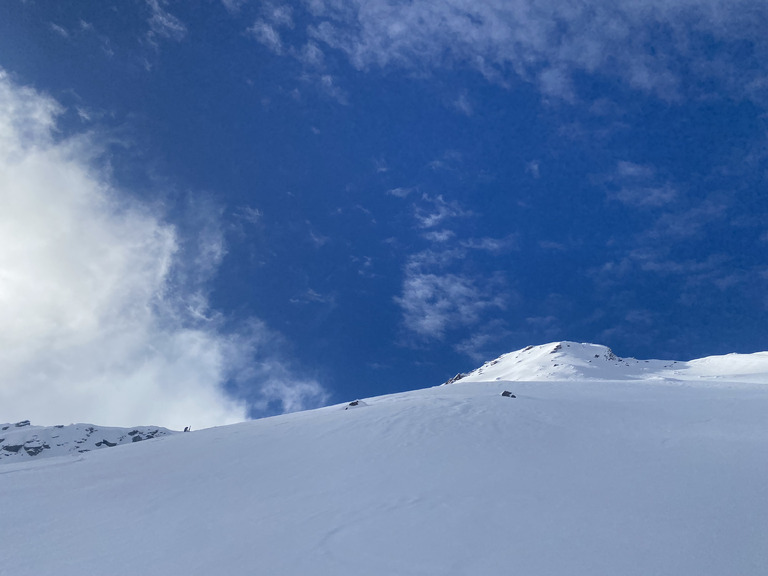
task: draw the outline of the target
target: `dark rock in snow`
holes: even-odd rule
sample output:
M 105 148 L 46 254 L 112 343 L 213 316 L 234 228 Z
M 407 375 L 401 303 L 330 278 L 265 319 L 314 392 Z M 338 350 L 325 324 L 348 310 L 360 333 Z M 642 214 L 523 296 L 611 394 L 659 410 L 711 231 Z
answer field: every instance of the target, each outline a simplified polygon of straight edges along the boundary
M 458 381 L 462 379 L 468 375 L 464 373 L 459 373 L 445 382 L 444 385 L 450 384 Z
M 508 391 L 504 391 L 500 394 L 504 397 L 516 398 L 516 396 L 510 392 Z
M 363 401 L 361 400 L 356 400 L 351 402 L 344 407 L 344 410 L 347 410 L 351 408 L 356 408 L 366 406 L 368 405 Z
M 45 446 L 41 445 L 37 446 L 24 446 L 24 449 L 26 453 L 30 456 L 35 456 L 41 453 L 45 448 Z

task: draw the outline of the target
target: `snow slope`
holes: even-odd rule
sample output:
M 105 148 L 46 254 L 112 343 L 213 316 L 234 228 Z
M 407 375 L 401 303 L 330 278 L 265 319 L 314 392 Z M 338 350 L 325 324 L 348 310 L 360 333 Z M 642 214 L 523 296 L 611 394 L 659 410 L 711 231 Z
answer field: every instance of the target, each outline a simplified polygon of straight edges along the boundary
M 709 378 L 684 381 L 622 379 L 547 381 L 476 380 L 475 376 L 451 384 L 305 412 L 160 438 L 94 452 L 0 465 L 0 576 L 263 574 L 289 576 L 527 575 L 566 576 L 763 576 L 768 561 L 768 383 Z M 708 371 L 716 363 L 700 362 Z M 517 398 L 500 396 L 507 389 Z

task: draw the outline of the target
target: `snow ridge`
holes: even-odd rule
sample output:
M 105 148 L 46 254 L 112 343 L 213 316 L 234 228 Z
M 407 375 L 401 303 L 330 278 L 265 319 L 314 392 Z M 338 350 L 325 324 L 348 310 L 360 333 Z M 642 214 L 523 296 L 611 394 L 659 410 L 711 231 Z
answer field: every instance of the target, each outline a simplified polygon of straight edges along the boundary
M 457 381 L 581 381 L 604 380 L 619 381 L 628 380 L 683 381 L 707 379 L 760 383 L 768 383 L 768 351 L 751 354 L 730 354 L 723 356 L 713 356 L 686 362 L 675 360 L 638 360 L 634 358 L 621 358 L 614 354 L 610 348 L 597 344 L 563 341 L 528 347 L 502 355 L 466 375 L 458 375 L 445 384 Z
M 140 426 L 132 428 L 106 427 L 80 423 L 66 426 L 61 425 L 46 427 L 31 425 L 28 419 L 14 424 L 0 424 L 0 464 L 25 461 L 32 458 L 36 459 L 82 453 L 174 434 L 175 432 L 162 427 Z

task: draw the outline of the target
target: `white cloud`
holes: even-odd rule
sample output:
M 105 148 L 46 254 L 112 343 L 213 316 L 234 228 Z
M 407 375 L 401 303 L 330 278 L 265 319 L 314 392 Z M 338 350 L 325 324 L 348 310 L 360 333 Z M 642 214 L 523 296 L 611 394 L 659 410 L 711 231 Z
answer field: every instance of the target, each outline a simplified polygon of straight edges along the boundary
M 101 152 L 93 137 L 62 138 L 56 131 L 56 115 L 62 111 L 57 103 L 31 89 L 17 87 L 0 69 L 0 319 L 0 421 L 28 419 L 44 424 L 85 421 L 113 425 L 157 424 L 180 429 L 189 424 L 197 428 L 244 420 L 248 405 L 224 393 L 225 384 L 251 385 L 249 404 L 256 408 L 264 403 L 290 410 L 324 401 L 325 391 L 312 379 L 293 378 L 272 344 L 276 336 L 256 320 L 235 332 L 225 330 L 221 316 L 209 310 L 204 282 L 214 274 L 226 251 L 215 210 L 205 221 L 196 222 L 193 243 L 147 206 L 121 192 L 93 162 Z M 256 388 L 247 376 L 259 364 L 263 385 Z
M 611 189 L 609 196 L 627 205 L 636 207 L 651 208 L 663 207 L 675 201 L 679 195 L 677 188 L 669 181 L 659 176 L 655 168 L 649 165 L 643 165 L 627 161 L 619 161 L 614 173 L 603 176 L 597 179 L 604 181 Z
M 402 291 L 394 300 L 402 308 L 404 328 L 420 340 L 442 340 L 448 331 L 459 327 L 464 328 L 476 325 L 482 320 L 488 320 L 487 311 L 504 309 L 510 295 L 500 274 L 485 276 L 467 272 L 462 269 L 470 251 L 482 251 L 498 253 L 515 248 L 517 238 L 513 235 L 499 239 L 487 237 L 481 238 L 457 239 L 457 232 L 443 227 L 449 220 L 471 216 L 472 212 L 465 210 L 457 201 L 447 200 L 441 195 L 422 194 L 413 205 L 414 214 L 423 239 L 431 243 L 432 247 L 410 255 L 405 263 Z M 409 195 L 412 189 L 397 188 L 387 193 L 403 198 Z M 451 160 L 458 158 L 449 152 L 444 158 Z M 467 345 L 461 351 L 468 354 L 471 346 Z
M 221 0 L 222 3 L 228 11 L 234 14 L 240 11 L 241 6 L 245 4 L 248 0 Z
M 673 201 L 677 196 L 677 191 L 670 183 L 665 183 L 659 186 L 626 186 L 621 188 L 615 195 L 618 200 L 625 204 L 636 206 L 658 207 L 666 205 Z
M 415 206 L 415 216 L 421 228 L 433 228 L 449 219 L 468 216 L 470 213 L 462 209 L 458 203 L 451 201 L 446 201 L 441 194 L 433 197 L 423 193 L 421 198 L 422 204 Z M 389 193 L 395 195 L 392 190 Z
M 158 36 L 177 41 L 183 40 L 187 33 L 187 28 L 178 18 L 166 11 L 163 6 L 167 3 L 163 0 L 146 0 L 151 12 L 149 20 L 151 35 Z
M 695 238 L 708 233 L 707 227 L 719 220 L 724 220 L 728 214 L 727 199 L 704 199 L 679 211 L 663 213 L 650 229 L 643 233 L 642 238 L 663 242 L 678 241 Z
M 283 44 L 279 33 L 274 27 L 263 20 L 259 19 L 249 28 L 247 30 L 256 40 L 277 54 L 281 54 L 283 50 Z
M 476 238 L 469 239 L 461 242 L 461 245 L 465 247 L 477 250 L 481 250 L 493 253 L 499 253 L 511 250 L 517 248 L 518 240 L 518 236 L 513 234 L 502 238 L 492 238 L 490 237 Z
M 235 213 L 235 217 L 241 219 L 250 224 L 254 224 L 255 225 L 260 223 L 263 217 L 263 211 L 257 208 L 246 205 L 239 208 Z
M 655 94 L 666 99 L 677 99 L 686 89 L 686 77 L 699 84 L 695 90 L 704 90 L 708 79 L 715 79 L 728 89 L 747 97 L 762 97 L 758 88 L 768 76 L 764 62 L 768 52 L 764 31 L 768 23 L 768 6 L 761 0 L 600 0 L 592 2 L 577 0 L 461 0 L 394 2 L 387 0 L 311 0 L 307 5 L 315 20 L 308 33 L 318 41 L 344 53 L 356 68 L 399 66 L 420 71 L 425 68 L 448 67 L 458 64 L 474 68 L 491 80 L 506 84 L 518 77 L 537 84 L 545 95 L 571 100 L 574 96 L 573 78 L 575 73 L 598 73 L 619 78 L 634 89 Z M 722 46 L 715 55 L 704 50 L 709 43 Z M 735 49 L 749 42 L 750 52 Z
M 405 279 L 402 296 L 395 298 L 403 310 L 405 327 L 424 339 L 442 339 L 448 330 L 471 325 L 478 322 L 482 313 L 489 308 L 504 308 L 503 298 L 485 292 L 471 277 L 454 274 L 430 274 L 410 272 Z
M 454 262 L 463 258 L 465 253 L 462 249 L 437 251 L 428 250 L 412 255 L 407 261 L 401 295 L 394 299 L 403 311 L 403 323 L 406 329 L 423 340 L 441 340 L 449 330 L 476 325 L 488 310 L 505 308 L 508 295 L 502 288 L 499 277 L 481 278 L 458 272 L 450 273 L 446 271 Z
M 278 29 L 287 28 L 293 28 L 293 9 L 287 5 L 282 6 L 269 3 L 265 3 L 261 8 L 262 17 L 256 20 L 254 24 L 246 30 L 258 41 L 280 56 L 284 52 L 283 41 Z M 307 58 L 308 61 L 322 61 L 322 53 L 313 42 L 304 47 L 302 58 Z
M 656 172 L 653 167 L 646 165 L 642 165 L 627 161 L 618 161 L 616 171 L 618 176 L 624 178 L 631 178 L 650 179 L 654 177 Z
M 405 198 L 417 189 L 411 188 L 397 187 L 387 191 L 387 194 L 400 198 Z
M 328 74 L 324 74 L 319 77 L 319 83 L 320 89 L 329 97 L 335 100 L 340 104 L 345 105 L 349 105 L 348 96 L 345 90 L 338 86 L 334 77 Z
M 54 23 L 49 23 L 49 27 L 52 28 L 50 29 L 59 35 L 64 38 L 69 38 L 70 36 L 69 32 L 66 29 L 59 25 Z
M 436 243 L 443 243 L 448 241 L 455 237 L 455 233 L 450 230 L 435 230 L 427 232 L 422 236 L 431 242 Z
M 472 105 L 466 92 L 462 92 L 452 103 L 452 107 L 459 112 L 467 116 L 472 116 L 474 112 L 474 109 Z
M 299 60 L 306 66 L 312 68 L 322 68 L 324 64 L 324 54 L 315 42 L 309 42 L 300 50 Z
M 293 21 L 293 13 L 292 8 L 288 5 L 276 5 L 266 4 L 263 9 L 266 18 L 274 25 L 280 27 L 287 27 L 292 28 L 294 24 Z

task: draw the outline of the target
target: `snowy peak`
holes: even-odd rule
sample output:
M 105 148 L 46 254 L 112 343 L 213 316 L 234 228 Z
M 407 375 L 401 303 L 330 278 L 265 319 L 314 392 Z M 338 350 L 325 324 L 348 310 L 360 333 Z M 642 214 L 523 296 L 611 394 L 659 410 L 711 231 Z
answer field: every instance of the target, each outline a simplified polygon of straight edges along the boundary
M 145 440 L 176 433 L 165 428 L 142 426 L 132 428 L 102 427 L 89 424 L 76 424 L 45 427 L 32 425 L 26 420 L 12 424 L 0 424 L 0 463 L 20 462 L 25 460 L 81 453 Z
M 641 360 L 617 357 L 607 346 L 595 344 L 564 341 L 529 347 L 505 354 L 468 374 L 460 377 L 461 381 L 492 381 L 496 380 L 517 381 L 596 380 L 691 380 L 710 379 L 768 383 L 768 352 L 749 354 L 731 354 L 724 356 L 714 356 L 690 361 L 658 360 Z

